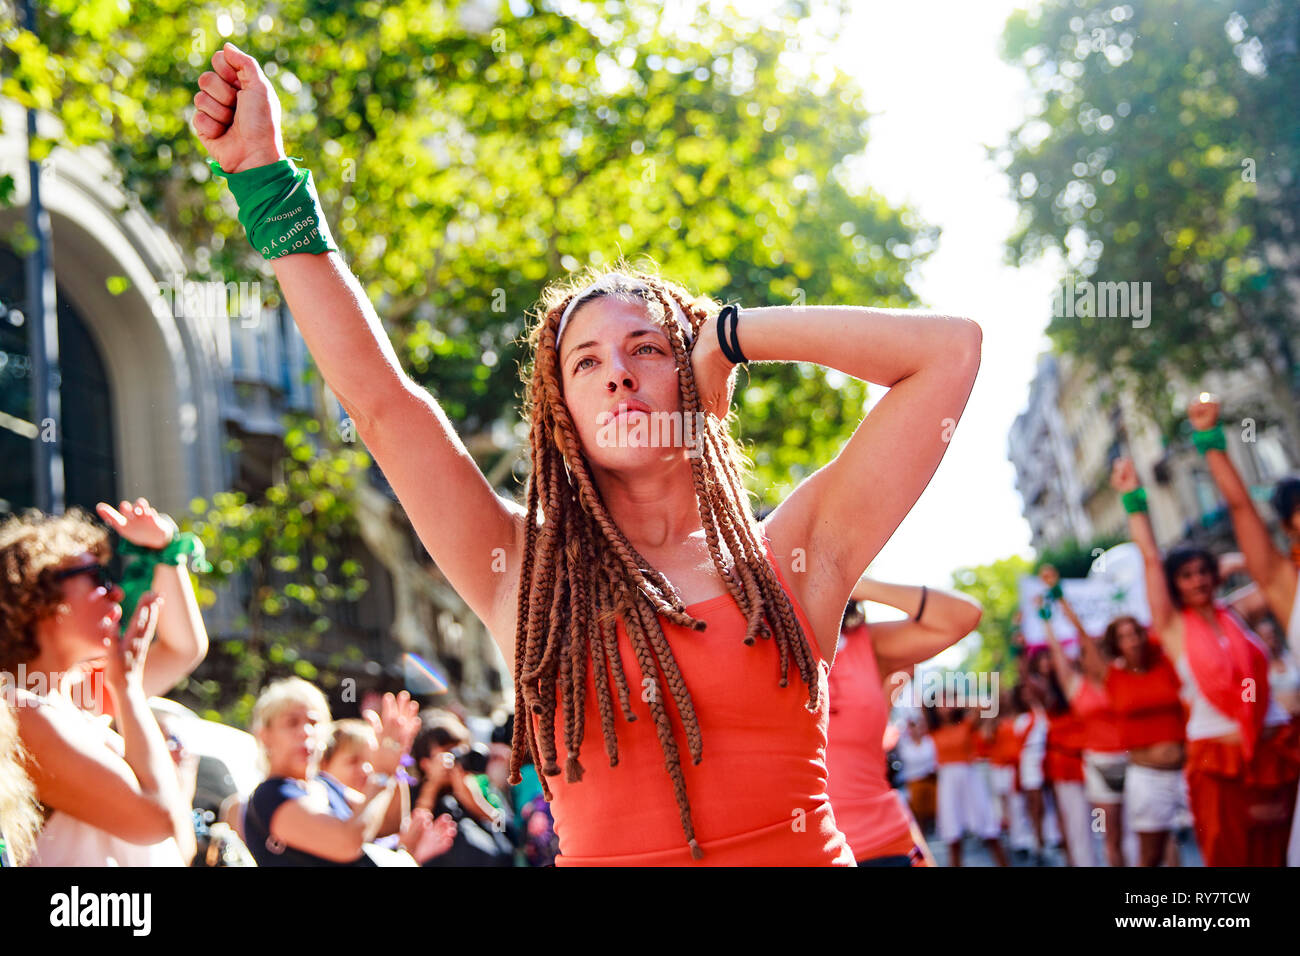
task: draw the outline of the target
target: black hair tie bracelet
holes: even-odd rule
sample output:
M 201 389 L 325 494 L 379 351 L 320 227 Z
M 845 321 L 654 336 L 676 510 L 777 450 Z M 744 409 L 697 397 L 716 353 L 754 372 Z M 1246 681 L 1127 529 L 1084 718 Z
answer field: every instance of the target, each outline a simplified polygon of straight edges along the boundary
M 741 349 L 737 333 L 740 310 L 738 306 L 734 304 L 724 305 L 719 314 L 717 322 L 717 330 L 720 347 L 725 357 L 734 364 L 739 365 L 748 361 Z

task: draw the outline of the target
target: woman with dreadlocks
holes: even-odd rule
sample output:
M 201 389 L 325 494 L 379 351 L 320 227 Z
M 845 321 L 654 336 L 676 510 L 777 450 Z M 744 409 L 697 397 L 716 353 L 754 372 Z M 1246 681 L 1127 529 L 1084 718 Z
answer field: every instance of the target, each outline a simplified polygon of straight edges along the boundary
M 548 287 L 530 332 L 524 411 L 530 430 L 531 468 L 524 507 L 498 496 L 473 462 L 438 402 L 403 372 L 379 319 L 331 240 L 307 173 L 284 158 L 276 96 L 255 60 L 227 43 L 201 78 L 194 127 L 216 173 L 229 179 L 254 246 L 268 259 L 316 363 L 389 480 L 433 560 L 514 662 L 517 714 L 510 771 L 513 783 L 526 754 L 539 768 L 560 841 L 559 864 L 854 865 L 851 849 L 835 823 L 826 790 L 827 675 L 843 609 L 860 575 L 926 487 L 945 451 L 978 370 L 981 334 L 975 322 L 945 316 L 843 307 L 727 309 L 656 276 L 620 270 Z M 803 482 L 761 524 L 752 516 L 742 484 L 743 460 L 726 427 L 736 365 L 747 360 L 815 362 L 890 388 L 835 459 Z M 600 725 L 604 755 L 582 759 L 590 725 Z

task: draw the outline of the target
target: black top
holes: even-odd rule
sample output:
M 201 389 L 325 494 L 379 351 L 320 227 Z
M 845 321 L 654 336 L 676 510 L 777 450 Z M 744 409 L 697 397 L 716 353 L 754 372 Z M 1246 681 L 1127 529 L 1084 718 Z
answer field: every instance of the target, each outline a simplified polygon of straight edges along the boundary
M 288 845 L 272 837 L 269 830 L 270 822 L 275 812 L 285 801 L 306 798 L 309 793 L 301 781 L 280 777 L 269 777 L 255 789 L 248 802 L 245 812 L 244 829 L 247 846 L 259 867 L 366 867 L 375 865 L 366 854 L 362 853 L 355 860 L 343 863 L 323 858 Z M 341 820 L 351 819 L 353 813 L 341 785 L 323 773 L 315 779 L 325 787 L 331 814 Z

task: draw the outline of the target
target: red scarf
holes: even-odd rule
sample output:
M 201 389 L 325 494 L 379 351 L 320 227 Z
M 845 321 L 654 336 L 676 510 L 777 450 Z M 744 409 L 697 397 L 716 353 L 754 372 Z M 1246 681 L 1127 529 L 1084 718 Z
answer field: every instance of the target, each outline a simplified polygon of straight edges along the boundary
M 1205 617 L 1187 608 L 1183 612 L 1186 657 L 1193 678 L 1207 702 L 1238 723 L 1241 730 L 1243 754 L 1247 761 L 1252 759 L 1256 742 L 1262 730 L 1269 703 L 1269 657 L 1261 641 L 1232 611 L 1216 601 L 1213 606 L 1216 621 L 1223 637 L 1219 637 Z M 1255 700 L 1246 700 L 1244 690 L 1247 679 L 1253 682 Z

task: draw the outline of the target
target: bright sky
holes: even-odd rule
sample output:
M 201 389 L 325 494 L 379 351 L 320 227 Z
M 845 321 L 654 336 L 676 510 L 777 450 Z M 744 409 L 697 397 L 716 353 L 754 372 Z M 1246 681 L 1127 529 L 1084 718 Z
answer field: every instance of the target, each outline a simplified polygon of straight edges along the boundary
M 1025 405 L 1037 355 L 1045 348 L 1051 289 L 1060 267 L 1050 262 L 1019 269 L 1003 263 L 1003 242 L 1015 227 L 1016 209 L 1006 179 L 985 155 L 984 145 L 1001 145 L 1023 116 L 1027 97 L 1022 74 L 999 59 L 999 38 L 1007 16 L 1021 4 L 1010 0 L 913 0 L 906 4 L 861 0 L 855 6 L 838 51 L 842 69 L 860 78 L 871 111 L 870 142 L 861 171 L 867 181 L 893 202 L 908 202 L 924 220 L 943 229 L 937 249 L 914 277 L 913 285 L 927 307 L 976 319 L 984 331 L 982 367 L 967 408 L 936 477 L 873 564 L 871 573 L 883 580 L 946 587 L 955 568 L 1029 552 L 1029 536 L 1006 451 L 1009 427 Z

